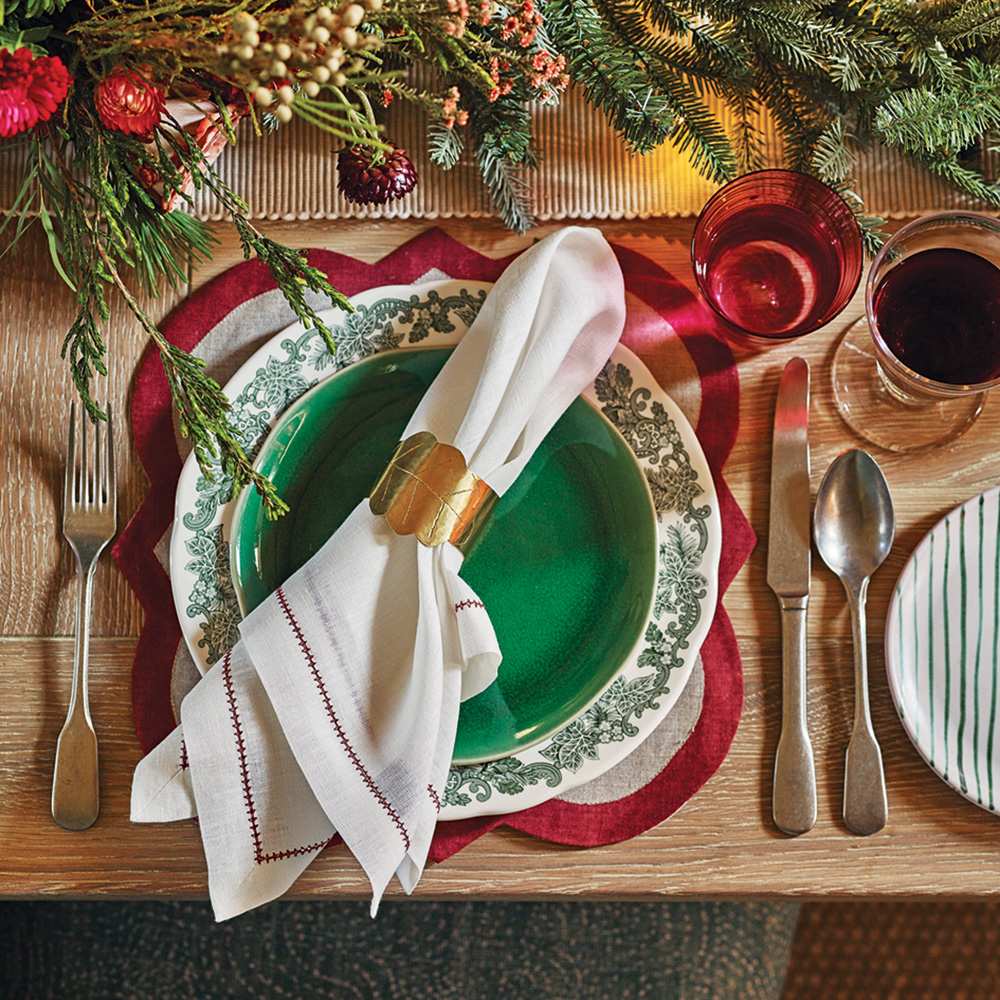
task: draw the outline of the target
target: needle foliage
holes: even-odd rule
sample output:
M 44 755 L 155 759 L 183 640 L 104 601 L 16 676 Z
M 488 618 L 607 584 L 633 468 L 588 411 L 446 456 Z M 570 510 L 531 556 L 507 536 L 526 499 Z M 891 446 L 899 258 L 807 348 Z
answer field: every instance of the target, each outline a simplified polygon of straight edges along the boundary
M 393 148 L 384 131 L 385 108 L 395 101 L 411 101 L 426 112 L 428 158 L 442 170 L 468 157 L 476 164 L 500 218 L 521 233 L 534 225 L 530 176 L 544 152 L 536 147 L 532 120 L 540 102 L 554 103 L 571 82 L 603 113 L 625 147 L 639 156 L 669 144 L 706 177 L 719 184 L 765 165 L 810 171 L 840 192 L 858 215 L 869 249 L 877 248 L 882 234 L 853 189 L 858 156 L 868 146 L 883 143 L 949 181 L 980 206 L 1000 206 L 1000 189 L 982 165 L 1000 124 L 1000 0 L 471 0 L 360 0 L 331 7 L 307 0 L 0 0 L 0 98 L 13 94 L 18 83 L 4 75 L 4 55 L 21 50 L 61 60 L 73 78 L 58 110 L 28 127 L 5 126 L 0 100 L 0 149 L 18 146 L 25 168 L 15 206 L 0 227 L 9 252 L 29 223 L 44 227 L 54 266 L 74 291 L 80 309 L 62 347 L 76 385 L 93 418 L 100 418 L 93 380 L 105 372 L 108 295 L 121 294 L 160 353 L 183 425 L 205 470 L 255 484 L 273 515 L 283 508 L 270 483 L 255 473 L 228 420 L 228 402 L 199 362 L 165 340 L 121 276 L 132 271 L 147 292 L 182 281 L 212 254 L 213 233 L 188 212 L 194 190 L 208 190 L 234 224 L 246 255 L 263 261 L 302 323 L 317 326 L 332 350 L 332 338 L 303 293 L 319 290 L 336 306 L 350 308 L 328 278 L 254 226 L 251 208 L 219 178 L 210 155 L 245 128 L 272 131 L 296 115 L 330 134 L 334 149 L 363 144 L 379 155 Z M 120 73 L 167 101 L 159 121 L 142 134 L 125 131 L 102 115 L 97 97 L 108 76 Z M 767 115 L 784 142 L 780 163 L 767 162 L 761 130 Z

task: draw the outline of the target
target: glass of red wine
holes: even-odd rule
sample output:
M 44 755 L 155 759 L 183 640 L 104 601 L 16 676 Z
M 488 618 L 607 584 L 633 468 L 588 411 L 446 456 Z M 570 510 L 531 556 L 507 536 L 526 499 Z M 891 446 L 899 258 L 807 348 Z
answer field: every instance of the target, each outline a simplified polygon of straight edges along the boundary
M 762 347 L 813 332 L 830 321 L 849 303 L 860 281 L 864 260 L 860 230 L 850 208 L 837 193 L 812 176 L 787 170 L 765 170 L 744 175 L 717 191 L 699 214 L 692 241 L 692 258 L 696 281 L 706 301 L 717 314 L 727 337 L 748 347 Z
M 985 392 L 1000 383 L 1000 221 L 982 213 L 955 211 L 930 214 L 904 226 L 885 243 L 871 266 L 866 288 L 866 319 L 849 328 L 834 354 L 833 385 L 838 408 L 845 422 L 865 440 L 894 452 L 924 452 L 953 440 L 969 427 L 982 410 Z

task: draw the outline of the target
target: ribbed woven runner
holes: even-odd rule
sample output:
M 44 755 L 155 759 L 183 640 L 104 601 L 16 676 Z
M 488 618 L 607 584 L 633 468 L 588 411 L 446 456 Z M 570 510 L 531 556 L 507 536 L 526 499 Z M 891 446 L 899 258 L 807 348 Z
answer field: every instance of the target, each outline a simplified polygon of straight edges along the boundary
M 389 110 L 388 136 L 411 155 L 421 179 L 412 193 L 384 207 L 354 206 L 339 195 L 334 154 L 339 140 L 296 119 L 268 137 L 256 136 L 247 122 L 241 124 L 238 144 L 224 151 L 216 167 L 225 181 L 249 203 L 252 217 L 273 220 L 491 217 L 495 215 L 472 158 L 468 154 L 449 172 L 430 164 L 426 154 L 426 122 L 423 114 L 407 104 Z M 566 219 L 629 219 L 696 215 L 716 187 L 691 169 L 686 158 L 667 145 L 643 157 L 631 157 L 599 111 L 590 106 L 579 92 L 569 91 L 558 106 L 537 106 L 534 113 L 536 141 L 542 157 L 541 168 L 530 174 L 538 222 Z M 894 153 L 878 146 L 867 152 L 858 164 L 856 188 L 870 212 L 890 218 L 949 208 L 983 208 L 922 169 L 905 163 Z M 0 151 L 0 211 L 10 207 L 18 193 L 22 173 L 18 167 L 21 150 Z M 760 122 L 769 165 L 780 165 L 780 139 L 769 122 Z M 195 195 L 194 213 L 205 220 L 224 217 L 211 197 L 202 192 Z

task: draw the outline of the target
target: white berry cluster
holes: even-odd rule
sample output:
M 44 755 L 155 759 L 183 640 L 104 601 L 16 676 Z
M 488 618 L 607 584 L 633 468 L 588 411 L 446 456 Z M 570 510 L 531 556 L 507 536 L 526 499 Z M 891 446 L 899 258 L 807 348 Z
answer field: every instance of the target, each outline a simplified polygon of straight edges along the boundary
M 286 10 L 268 12 L 259 19 L 244 10 L 233 16 L 231 39 L 216 48 L 224 73 L 219 73 L 248 92 L 259 106 L 269 109 L 282 122 L 290 121 L 297 88 L 310 97 L 316 97 L 324 85 L 343 86 L 357 65 L 353 54 L 378 43 L 375 38 L 357 31 L 367 14 L 380 11 L 384 0 L 352 0 L 335 9 L 325 5 L 314 9 L 297 6 Z

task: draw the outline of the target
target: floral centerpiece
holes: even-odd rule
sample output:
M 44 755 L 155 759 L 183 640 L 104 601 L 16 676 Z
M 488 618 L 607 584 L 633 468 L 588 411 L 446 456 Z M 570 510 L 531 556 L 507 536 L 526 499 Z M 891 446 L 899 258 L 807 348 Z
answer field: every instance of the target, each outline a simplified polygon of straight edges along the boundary
M 350 0 L 337 6 L 303 0 L 0 0 L 0 150 L 21 147 L 25 173 L 14 208 L 0 226 L 8 252 L 35 219 L 48 236 L 54 265 L 75 293 L 79 310 L 62 348 L 76 385 L 94 419 L 102 416 L 93 398 L 93 378 L 105 370 L 102 329 L 112 288 L 122 295 L 160 351 L 182 425 L 205 469 L 215 455 L 238 487 L 252 479 L 274 513 L 282 506 L 269 483 L 254 473 L 227 419 L 227 400 L 198 362 L 165 340 L 121 276 L 133 270 L 146 292 L 179 280 L 211 254 L 213 232 L 186 211 L 195 189 L 208 189 L 233 220 L 246 256 L 265 262 L 297 315 L 333 342 L 303 293 L 312 288 L 347 309 L 345 298 L 298 253 L 272 240 L 251 221 L 251 210 L 212 167 L 216 156 L 246 128 L 269 132 L 297 116 L 334 136 L 340 191 L 355 202 L 378 203 L 404 195 L 419 181 L 410 158 L 385 132 L 385 109 L 396 100 L 413 101 L 426 112 L 429 159 L 446 170 L 466 155 L 475 160 L 499 216 L 521 233 L 531 227 L 530 169 L 538 162 L 531 121 L 536 102 L 554 102 L 572 81 L 601 109 L 628 149 L 640 155 L 668 142 L 717 183 L 764 165 L 759 116 L 772 117 L 785 141 L 784 166 L 812 172 L 840 191 L 856 210 L 871 248 L 880 236 L 851 187 L 857 151 L 871 141 L 895 146 L 986 204 L 1000 205 L 1000 192 L 977 158 L 1000 121 L 1000 21 L 993 0 L 473 0 L 372 0 Z M 434 86 L 415 87 L 410 69 L 428 70 Z

